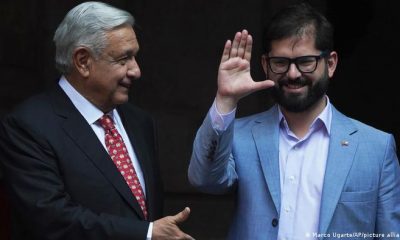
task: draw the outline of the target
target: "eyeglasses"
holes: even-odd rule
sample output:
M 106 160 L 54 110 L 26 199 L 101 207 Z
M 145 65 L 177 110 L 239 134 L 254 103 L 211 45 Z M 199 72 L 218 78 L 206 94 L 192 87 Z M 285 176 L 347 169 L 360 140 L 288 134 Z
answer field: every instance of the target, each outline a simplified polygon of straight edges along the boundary
M 315 71 L 318 65 L 319 60 L 328 56 L 330 52 L 328 51 L 324 51 L 319 55 L 313 55 L 303 56 L 295 58 L 277 57 L 270 57 L 266 56 L 266 59 L 269 67 L 272 72 L 278 74 L 282 74 L 287 72 L 288 71 L 291 64 L 294 63 L 298 70 L 302 73 L 311 73 Z

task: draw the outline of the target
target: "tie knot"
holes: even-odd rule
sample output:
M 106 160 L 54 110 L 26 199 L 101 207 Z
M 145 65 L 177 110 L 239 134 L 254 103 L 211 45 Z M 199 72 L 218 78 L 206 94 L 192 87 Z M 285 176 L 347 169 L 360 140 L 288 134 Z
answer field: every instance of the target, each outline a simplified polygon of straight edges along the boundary
M 104 115 L 99 119 L 100 125 L 101 125 L 103 129 L 107 131 L 115 128 L 115 126 L 111 117 L 110 116 L 105 114 L 106 115 Z

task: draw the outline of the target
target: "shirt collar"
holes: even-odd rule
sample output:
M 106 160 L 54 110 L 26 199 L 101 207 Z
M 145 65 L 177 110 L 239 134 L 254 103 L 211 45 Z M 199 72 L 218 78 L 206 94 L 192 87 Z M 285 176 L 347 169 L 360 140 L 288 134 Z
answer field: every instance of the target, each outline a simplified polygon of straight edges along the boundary
M 89 101 L 83 96 L 68 82 L 64 76 L 62 76 L 59 81 L 59 85 L 64 91 L 70 99 L 71 100 L 73 104 L 85 119 L 90 125 L 95 123 L 98 119 L 104 115 L 104 113 Z M 114 110 L 108 113 L 112 118 L 114 118 L 114 114 L 115 108 Z
M 332 107 L 328 96 L 325 96 L 327 101 L 327 103 L 323 111 L 316 117 L 310 126 L 310 130 L 319 128 L 318 127 L 318 125 L 322 125 L 328 134 L 329 136 L 330 134 L 331 125 L 332 117 Z M 290 130 L 289 127 L 285 118 L 280 108 L 279 106 L 278 110 L 280 126 L 283 127 L 289 134 Z

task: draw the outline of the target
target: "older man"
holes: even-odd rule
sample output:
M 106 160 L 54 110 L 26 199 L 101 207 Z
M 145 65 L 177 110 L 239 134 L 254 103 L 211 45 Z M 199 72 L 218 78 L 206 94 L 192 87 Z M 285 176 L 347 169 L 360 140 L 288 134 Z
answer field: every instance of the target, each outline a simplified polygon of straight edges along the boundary
M 87 2 L 77 6 L 69 12 L 59 26 L 54 37 L 56 48 L 56 65 L 62 75 L 57 85 L 49 91 L 34 97 L 22 104 L 12 113 L 4 119 L 1 129 L 1 148 L 5 156 L 3 162 L 6 178 L 15 212 L 13 239 L 62 239 L 81 240 L 97 239 L 191 239 L 191 237 L 178 229 L 177 224 L 188 218 L 190 209 L 186 208 L 176 215 L 159 219 L 162 214 L 162 186 L 156 160 L 156 143 L 154 126 L 150 117 L 138 108 L 127 104 L 129 90 L 134 80 L 140 77 L 140 70 L 135 58 L 140 48 L 133 28 L 134 18 L 127 12 L 103 3 Z

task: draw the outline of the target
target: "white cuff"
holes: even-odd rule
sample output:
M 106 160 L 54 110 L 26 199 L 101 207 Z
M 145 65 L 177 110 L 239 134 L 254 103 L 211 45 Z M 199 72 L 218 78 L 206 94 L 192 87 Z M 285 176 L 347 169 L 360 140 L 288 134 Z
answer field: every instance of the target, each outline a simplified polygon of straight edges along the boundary
M 150 222 L 147 234 L 147 236 L 146 240 L 151 240 L 152 236 L 153 222 Z

